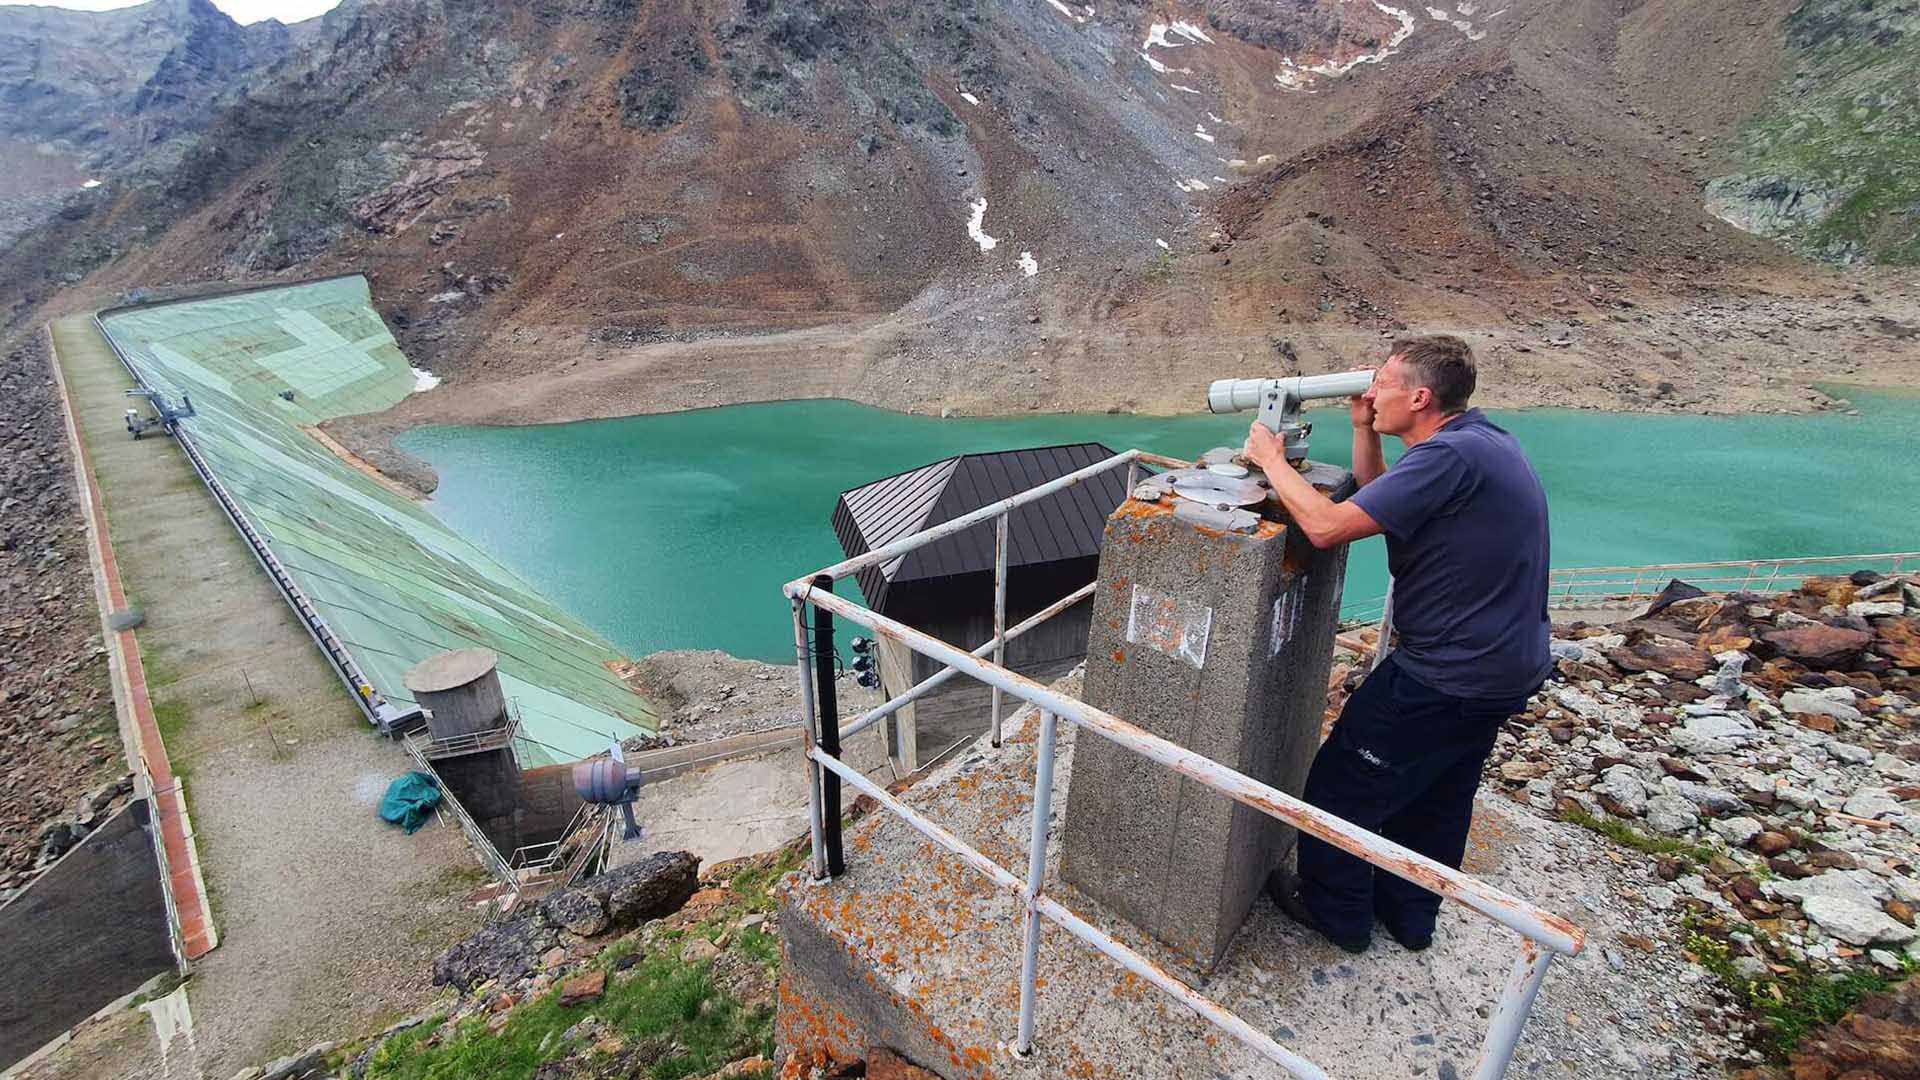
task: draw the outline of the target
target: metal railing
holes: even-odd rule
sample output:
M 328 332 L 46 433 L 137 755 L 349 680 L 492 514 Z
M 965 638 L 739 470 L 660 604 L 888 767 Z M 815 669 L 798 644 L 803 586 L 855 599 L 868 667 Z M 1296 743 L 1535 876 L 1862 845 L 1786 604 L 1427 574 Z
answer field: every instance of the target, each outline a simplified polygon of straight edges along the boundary
M 1323 1078 L 1325 1071 L 1045 894 L 1044 881 L 1058 721 L 1063 719 L 1517 931 L 1524 939 L 1483 1043 L 1475 1080 L 1501 1078 L 1554 955 L 1575 955 L 1584 947 L 1584 932 L 1558 916 L 1338 818 L 1259 781 L 987 660 L 985 654 L 1003 657 L 1005 641 L 1085 597 L 1093 587 L 1081 589 L 1010 631 L 1003 625 L 1008 513 L 1115 468 L 1127 468 L 1130 494 L 1141 462 L 1175 468 L 1190 467 L 1184 462 L 1131 450 L 788 583 L 783 590 L 791 609 L 801 689 L 814 878 L 819 881 L 843 870 L 839 838 L 839 783 L 849 784 L 1023 901 L 1026 910 L 1016 1054 L 1027 1055 L 1033 1044 L 1041 919 L 1050 920 L 1298 1078 Z M 994 687 L 993 745 L 1001 743 L 999 700 L 1002 691 L 1040 710 L 1027 878 L 1023 880 L 838 759 L 840 736 L 872 724 L 957 672 Z M 970 652 L 834 595 L 832 582 L 990 520 L 996 522 L 995 636 Z M 946 669 L 841 729 L 838 723 L 827 652 L 836 615 L 946 665 Z M 814 639 L 809 638 L 807 607 L 815 616 Z M 818 699 L 812 662 L 821 673 Z
M 584 803 L 554 841 L 518 847 L 506 861 L 524 890 L 549 891 L 570 887 L 577 880 L 596 854 L 607 848 L 613 826 L 612 807 L 604 805 Z M 586 833 L 585 839 L 570 848 L 568 842 Z
M 420 769 L 434 778 L 442 797 L 440 805 L 453 815 L 484 868 L 509 892 L 517 896 L 521 890 L 521 882 L 513 870 L 502 857 L 492 842 L 480 828 L 412 739 L 401 744 Z
M 432 737 L 430 728 L 424 727 L 404 736 L 410 748 L 417 751 L 417 755 L 428 760 L 501 749 L 511 746 L 521 726 L 521 720 L 516 702 L 510 702 L 507 714 L 507 723 L 500 727 L 441 738 Z
M 1669 581 L 1676 578 L 1709 592 L 1751 592 L 1760 594 L 1793 591 L 1805 577 L 1868 570 L 1895 574 L 1920 568 L 1920 552 L 1880 553 L 1657 564 L 1560 568 L 1549 571 L 1548 602 L 1549 608 L 1626 608 L 1653 598 Z M 1346 606 L 1341 613 L 1343 627 L 1379 622 L 1386 600 L 1385 596 Z

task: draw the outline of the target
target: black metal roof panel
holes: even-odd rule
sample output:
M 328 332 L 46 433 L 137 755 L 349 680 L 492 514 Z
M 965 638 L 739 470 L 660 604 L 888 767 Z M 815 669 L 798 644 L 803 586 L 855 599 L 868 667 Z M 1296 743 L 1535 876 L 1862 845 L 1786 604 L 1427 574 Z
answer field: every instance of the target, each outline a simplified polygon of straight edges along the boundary
M 1111 457 L 1115 452 L 1096 442 L 955 456 L 843 492 L 836 506 L 833 525 L 844 550 L 852 557 Z M 1009 567 L 1015 567 L 1097 555 L 1107 517 L 1125 496 L 1125 470 L 1112 470 L 1018 509 L 1009 516 Z M 934 542 L 857 576 L 869 603 L 880 609 L 890 585 L 993 570 L 995 524 L 988 522 Z

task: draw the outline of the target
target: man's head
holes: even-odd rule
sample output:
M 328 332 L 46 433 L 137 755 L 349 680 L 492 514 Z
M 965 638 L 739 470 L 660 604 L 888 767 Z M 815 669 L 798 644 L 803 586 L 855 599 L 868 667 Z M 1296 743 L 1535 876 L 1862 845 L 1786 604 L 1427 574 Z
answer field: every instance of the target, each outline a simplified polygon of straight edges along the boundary
M 1372 402 L 1375 413 L 1373 428 L 1380 433 L 1399 436 L 1421 434 L 1440 425 L 1446 418 L 1465 411 L 1476 384 L 1476 369 L 1471 349 L 1464 340 L 1446 334 L 1402 339 L 1394 343 L 1388 362 L 1379 369 L 1365 397 Z

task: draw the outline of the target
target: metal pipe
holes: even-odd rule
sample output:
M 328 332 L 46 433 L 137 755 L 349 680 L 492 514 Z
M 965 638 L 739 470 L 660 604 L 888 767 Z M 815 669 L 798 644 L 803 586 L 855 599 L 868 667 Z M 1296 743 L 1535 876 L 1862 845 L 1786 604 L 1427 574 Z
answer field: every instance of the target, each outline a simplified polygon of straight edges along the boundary
M 1038 952 L 1040 943 L 1040 913 L 1034 901 L 1043 894 L 1047 844 L 1049 836 L 1057 722 L 1054 713 L 1042 710 L 1036 760 L 1028 873 L 1026 892 L 1027 905 L 1018 1032 L 1014 1050 L 1024 1056 L 1031 1051 L 1036 1009 Z
M 1235 1014 L 1209 999 L 1138 952 L 1112 939 L 1051 898 L 1043 896 L 1034 902 L 1042 913 L 1134 974 L 1158 987 L 1203 1019 L 1225 1030 L 1246 1045 L 1302 1080 L 1328 1080 L 1328 1074 L 1313 1062 L 1285 1048 Z
M 1005 621 L 1010 513 L 1004 513 L 997 518 L 995 559 L 994 624 L 993 664 L 1004 667 L 1005 640 Z M 1002 745 L 1001 730 L 1001 688 L 993 687 L 991 694 L 991 745 L 997 749 Z
M 1565 955 L 1577 954 L 1584 945 L 1584 932 L 1568 921 L 1487 884 L 1376 835 L 1234 770 L 1147 732 L 1123 720 L 1020 675 L 982 661 L 945 642 L 836 596 L 818 595 L 813 602 L 989 684 L 996 685 L 1042 709 L 1049 710 L 1120 745 L 1356 855 L 1377 866 L 1444 897 L 1461 902 L 1492 919 Z
M 952 667 L 944 667 L 938 672 L 841 728 L 842 742 L 927 694 L 960 673 Z M 1007 630 L 1006 640 L 1011 641 L 1092 595 L 1098 583 L 1090 582 Z M 989 641 L 972 650 L 970 655 L 983 658 L 992 650 L 994 643 Z
M 1020 506 L 1041 499 L 1143 456 L 1139 450 L 1128 450 L 1012 496 L 978 508 L 966 514 L 826 567 L 816 574 L 796 579 L 786 587 L 789 595 L 807 586 L 816 576 L 825 575 L 837 580 L 872 565 L 882 564 L 935 540 L 958 533 Z
M 815 708 L 805 618 L 805 604 L 797 597 L 792 602 L 798 674 L 802 706 L 801 726 L 807 769 L 810 837 L 814 879 L 818 881 L 827 878 L 825 859 L 821 798 L 821 772 L 813 757 L 815 746 Z
M 832 610 L 815 600 L 814 637 L 815 706 L 817 710 L 821 751 L 837 760 L 841 753 L 834 668 L 837 660 L 833 639 L 834 631 Z M 840 784 L 836 775 L 823 776 L 821 805 L 826 871 L 829 878 L 845 872 L 842 838 L 842 809 Z M 815 579 L 815 585 L 827 596 L 832 596 L 833 580 L 823 575 Z
M 1553 958 L 1553 954 L 1540 949 L 1533 940 L 1525 940 L 1485 1037 L 1480 1061 L 1473 1075 L 1475 1080 L 1498 1080 L 1505 1075 L 1515 1047 Z

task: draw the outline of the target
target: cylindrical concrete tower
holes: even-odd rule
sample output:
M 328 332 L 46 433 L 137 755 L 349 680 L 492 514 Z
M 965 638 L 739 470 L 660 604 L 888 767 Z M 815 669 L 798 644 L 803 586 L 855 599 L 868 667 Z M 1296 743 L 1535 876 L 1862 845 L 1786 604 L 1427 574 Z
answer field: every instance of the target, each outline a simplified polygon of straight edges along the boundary
M 506 702 L 496 669 L 497 655 L 489 649 L 474 647 L 443 652 L 418 663 L 405 673 L 404 683 L 419 705 L 427 711 L 430 738 L 437 740 L 496 730 L 507 725 Z

